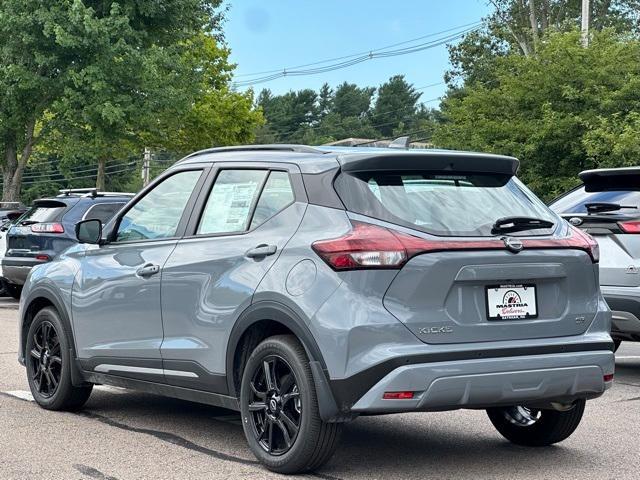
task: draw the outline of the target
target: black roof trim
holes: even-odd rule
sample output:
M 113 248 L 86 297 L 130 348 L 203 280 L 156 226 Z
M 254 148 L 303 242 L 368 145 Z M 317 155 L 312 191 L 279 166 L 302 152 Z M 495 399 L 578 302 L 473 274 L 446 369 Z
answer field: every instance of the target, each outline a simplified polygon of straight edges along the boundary
M 418 152 L 360 153 L 343 154 L 338 156 L 342 171 L 349 172 L 394 170 L 426 170 L 448 172 L 485 173 L 492 173 L 508 175 L 516 175 L 520 163 L 516 158 L 497 155 L 461 152 L 426 151 Z
M 640 190 L 640 167 L 629 167 L 625 168 L 619 168 L 601 169 L 587 170 L 580 173 L 579 177 L 585 185 L 585 191 L 590 192 L 613 190 Z

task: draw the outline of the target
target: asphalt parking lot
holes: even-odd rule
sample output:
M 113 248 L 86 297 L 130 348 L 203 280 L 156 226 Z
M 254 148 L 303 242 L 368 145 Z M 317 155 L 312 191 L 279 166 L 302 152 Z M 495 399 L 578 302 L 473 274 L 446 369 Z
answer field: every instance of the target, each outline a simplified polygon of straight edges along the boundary
M 281 478 L 259 467 L 246 446 L 238 415 L 226 410 L 108 387 L 96 387 L 85 409 L 77 414 L 44 411 L 28 399 L 28 388 L 23 369 L 16 361 L 17 337 L 15 303 L 4 299 L 0 303 L 0 479 L 136 479 Z M 557 446 L 539 449 L 516 447 L 503 440 L 493 428 L 482 411 L 466 411 L 360 418 L 346 427 L 336 455 L 319 473 L 304 478 L 341 479 L 406 478 L 540 479 L 545 478 L 597 478 L 636 479 L 640 470 L 640 344 L 625 344 L 619 349 L 615 385 L 605 396 L 589 403 L 581 426 L 570 439 Z

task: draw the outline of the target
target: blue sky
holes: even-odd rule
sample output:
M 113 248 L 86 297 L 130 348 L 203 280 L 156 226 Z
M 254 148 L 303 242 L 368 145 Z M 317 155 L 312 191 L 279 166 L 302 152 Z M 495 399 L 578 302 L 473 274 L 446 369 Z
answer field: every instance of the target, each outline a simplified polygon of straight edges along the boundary
M 370 50 L 471 23 L 478 20 L 490 11 L 487 0 L 409 0 L 393 2 L 378 0 L 237 0 L 231 2 L 224 29 L 227 41 L 232 51 L 231 60 L 237 64 L 236 74 L 240 75 L 289 67 Z M 282 78 L 254 86 L 256 92 L 264 87 L 278 93 L 305 88 L 318 89 L 325 81 L 334 86 L 344 81 L 355 83 L 361 86 L 378 86 L 394 74 L 404 74 L 408 81 L 419 87 L 442 82 L 443 75 L 449 64 L 445 45 L 424 51 L 396 57 L 375 59 L 336 71 L 316 75 Z M 422 102 L 439 97 L 444 91 L 444 84 L 422 89 Z M 239 76 L 240 81 L 249 77 Z

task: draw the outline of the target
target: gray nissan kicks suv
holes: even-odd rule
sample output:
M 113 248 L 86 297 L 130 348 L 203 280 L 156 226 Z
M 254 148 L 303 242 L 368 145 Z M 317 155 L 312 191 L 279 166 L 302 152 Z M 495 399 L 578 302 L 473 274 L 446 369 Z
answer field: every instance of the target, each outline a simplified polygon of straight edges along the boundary
M 46 409 L 78 409 L 88 400 L 93 384 L 110 384 L 238 410 L 252 453 L 271 470 L 286 473 L 309 471 L 327 462 L 336 446 L 341 425 L 361 415 L 468 408 L 487 410 L 490 420 L 504 437 L 520 445 L 537 446 L 560 442 L 573 433 L 583 415 L 585 400 L 600 396 L 612 384 L 614 369 L 609 310 L 598 289 L 598 249 L 592 238 L 559 218 L 514 177 L 519 161 L 509 157 L 461 152 L 318 148 L 278 145 L 213 149 L 195 153 L 178 162 L 135 197 L 103 229 L 99 221 L 85 220 L 75 227 L 80 243 L 30 273 L 20 304 L 20 361 L 26 365 L 29 384 L 37 402 Z

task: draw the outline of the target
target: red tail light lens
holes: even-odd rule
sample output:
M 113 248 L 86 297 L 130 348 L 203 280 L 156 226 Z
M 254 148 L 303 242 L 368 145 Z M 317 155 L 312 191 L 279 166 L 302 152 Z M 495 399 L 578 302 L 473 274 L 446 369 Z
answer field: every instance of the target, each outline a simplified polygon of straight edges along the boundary
M 530 248 L 543 249 L 547 248 L 552 249 L 564 248 L 569 249 L 576 249 L 586 251 L 590 256 L 594 263 L 599 263 L 599 247 L 597 242 L 587 233 L 571 225 L 570 229 L 571 235 L 565 238 L 553 239 L 527 239 L 522 242 L 525 249 Z
M 31 231 L 35 233 L 64 233 L 64 226 L 60 223 L 37 223 L 32 225 L 31 226 Z
M 428 240 L 367 223 L 352 221 L 353 230 L 338 238 L 317 241 L 312 244 L 312 248 L 329 266 L 338 271 L 365 269 L 399 269 L 411 258 L 419 254 L 440 251 L 483 250 L 506 250 L 505 242 L 500 238 L 494 238 L 483 240 Z M 523 249 L 577 249 L 585 251 L 590 255 L 594 263 L 599 261 L 599 246 L 592 237 L 578 229 L 571 227 L 571 235 L 565 238 L 555 239 L 522 239 Z
M 614 374 L 607 374 L 603 376 L 604 383 L 605 382 L 612 382 L 614 379 Z
M 342 237 L 314 242 L 311 247 L 319 256 L 335 270 L 346 270 L 366 268 L 398 268 L 407 261 L 407 251 L 399 239 L 389 230 L 383 227 L 359 222 L 353 222 L 353 229 Z
M 398 400 L 413 399 L 414 397 L 414 392 L 412 391 L 399 391 L 395 392 L 385 392 L 383 395 L 383 399 L 387 399 L 388 400 L 393 399 Z
M 621 222 L 618 224 L 620 228 L 623 232 L 631 234 L 635 234 L 640 233 L 640 221 L 628 221 L 626 222 Z

